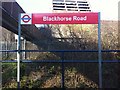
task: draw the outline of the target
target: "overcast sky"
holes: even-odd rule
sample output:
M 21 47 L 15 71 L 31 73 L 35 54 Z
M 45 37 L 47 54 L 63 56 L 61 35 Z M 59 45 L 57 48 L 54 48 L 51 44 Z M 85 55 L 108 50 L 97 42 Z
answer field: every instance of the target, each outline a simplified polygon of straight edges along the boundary
M 102 20 L 118 20 L 118 3 L 120 0 L 86 0 L 89 1 L 91 8 L 92 11 L 95 12 L 101 12 L 101 16 Z M 52 12 L 52 0 L 16 0 L 25 11 L 27 13 L 45 13 Z

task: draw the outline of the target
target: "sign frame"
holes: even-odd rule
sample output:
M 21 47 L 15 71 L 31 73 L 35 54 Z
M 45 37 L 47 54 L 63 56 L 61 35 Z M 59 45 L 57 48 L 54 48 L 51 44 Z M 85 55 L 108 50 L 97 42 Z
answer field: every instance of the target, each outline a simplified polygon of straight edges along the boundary
M 98 65 L 99 73 L 99 88 L 102 88 L 102 52 L 101 48 L 102 50 L 101 45 L 101 16 L 100 12 L 94 12 L 98 14 L 97 23 L 89 23 L 79 22 L 75 23 L 74 21 L 74 24 L 94 24 L 98 24 L 98 61 L 99 67 Z M 21 14 L 19 14 L 18 30 L 18 39 L 17 54 L 17 78 L 18 88 L 20 88 L 20 63 L 21 57 L 20 59 L 21 55 L 21 25 L 23 25 L 21 22 Z M 63 73 L 64 75 L 64 71 L 63 69 L 62 71 L 62 86 L 64 89 L 64 76 Z M 66 23 L 57 23 L 56 21 L 55 23 L 52 23 L 51 24 L 55 24 L 56 23 L 56 24 L 64 24 Z M 32 21 L 32 23 L 28 23 L 30 24 L 37 24 L 39 23 L 36 23 Z M 64 66 L 64 61 L 62 61 L 62 66 Z M 37 15 L 36 14 L 32 14 L 32 19 L 33 17 L 33 15 Z M 71 22 L 67 23 L 66 24 L 73 24 L 73 23 L 69 23 Z M 56 13 L 50 13 L 54 15 Z M 41 24 L 45 24 L 43 22 L 39 24 Z M 46 23 L 47 24 L 49 24 L 51 23 L 50 22 L 48 23 Z M 88 13 L 84 13 L 85 14 L 90 14 Z M 82 14 L 82 13 L 78 13 L 78 14 Z M 68 15 L 68 13 L 65 14 Z M 95 18 L 94 16 L 93 19 Z M 43 14 L 42 12 L 41 14 Z M 64 67 L 62 68 L 64 69 Z

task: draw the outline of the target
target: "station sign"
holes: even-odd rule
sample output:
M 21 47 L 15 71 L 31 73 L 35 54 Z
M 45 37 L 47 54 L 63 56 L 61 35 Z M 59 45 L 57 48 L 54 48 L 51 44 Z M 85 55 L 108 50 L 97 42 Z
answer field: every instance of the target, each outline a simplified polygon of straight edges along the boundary
M 98 13 L 94 13 L 90 12 L 92 13 L 36 13 L 30 14 L 22 13 L 21 16 L 21 24 L 98 24 Z

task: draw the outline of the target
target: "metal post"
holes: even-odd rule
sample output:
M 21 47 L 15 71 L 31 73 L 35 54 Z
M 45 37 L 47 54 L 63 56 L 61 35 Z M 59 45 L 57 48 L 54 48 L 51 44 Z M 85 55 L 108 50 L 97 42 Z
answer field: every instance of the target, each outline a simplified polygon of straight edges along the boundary
M 26 48 L 26 41 L 27 40 L 23 39 L 23 50 L 27 49 Z M 23 52 L 23 59 L 26 59 L 26 52 Z
M 64 52 L 62 52 L 62 87 L 64 90 Z
M 20 61 L 21 53 L 20 55 L 21 45 L 21 26 L 20 21 L 21 15 L 19 13 L 19 17 L 18 20 L 19 18 L 18 27 L 18 37 L 17 50 L 18 50 L 17 55 L 17 77 L 18 89 L 20 88 Z
M 100 29 L 101 25 L 100 21 L 101 23 L 100 18 L 100 11 L 98 14 L 98 56 L 99 70 L 99 88 L 102 88 L 102 58 L 101 45 L 101 27 Z

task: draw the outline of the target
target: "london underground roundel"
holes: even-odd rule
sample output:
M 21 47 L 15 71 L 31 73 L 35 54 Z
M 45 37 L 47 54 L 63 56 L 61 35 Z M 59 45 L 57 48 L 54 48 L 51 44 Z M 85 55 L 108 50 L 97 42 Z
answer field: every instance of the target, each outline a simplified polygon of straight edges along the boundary
M 22 13 L 21 16 L 21 24 L 32 24 L 32 14 L 30 14 Z

